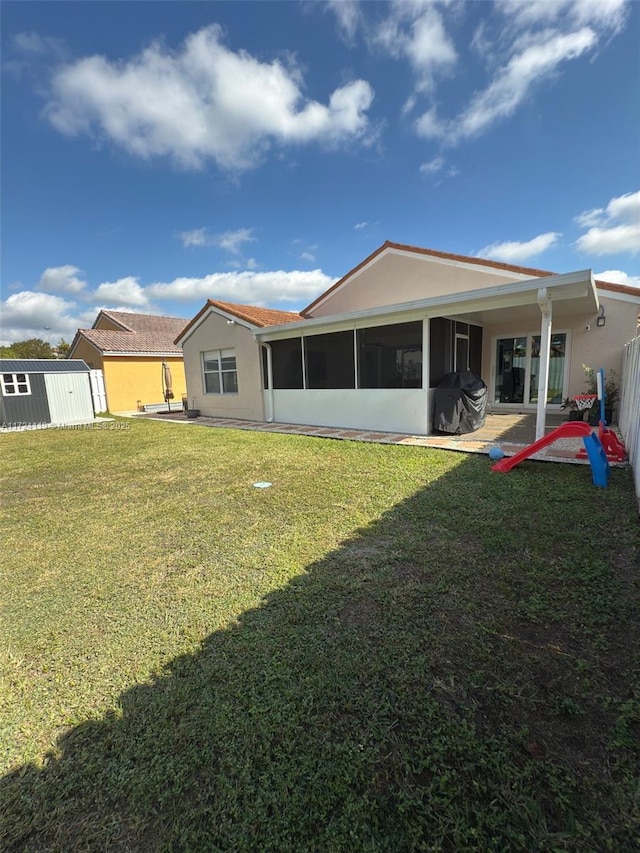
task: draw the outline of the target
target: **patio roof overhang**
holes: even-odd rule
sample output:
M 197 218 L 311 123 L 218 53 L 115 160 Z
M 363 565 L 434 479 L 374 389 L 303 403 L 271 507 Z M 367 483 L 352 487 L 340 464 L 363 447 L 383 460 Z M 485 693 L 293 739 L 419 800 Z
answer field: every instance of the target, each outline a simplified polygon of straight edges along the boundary
M 540 320 L 539 290 L 544 287 L 552 304 L 554 318 L 597 313 L 599 306 L 598 296 L 592 271 L 588 269 L 559 275 L 538 277 L 482 289 L 430 297 L 424 299 L 333 315 L 254 330 L 254 337 L 261 342 L 294 337 L 301 334 L 316 334 L 378 323 L 396 323 L 428 317 L 445 316 L 465 317 L 467 321 L 482 324 L 519 319 L 529 316 Z

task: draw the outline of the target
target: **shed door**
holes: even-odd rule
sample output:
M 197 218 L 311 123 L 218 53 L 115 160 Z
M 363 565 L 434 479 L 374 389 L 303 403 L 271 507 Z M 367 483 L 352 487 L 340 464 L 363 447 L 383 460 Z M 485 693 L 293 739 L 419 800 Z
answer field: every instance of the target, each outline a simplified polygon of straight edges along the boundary
M 89 376 L 87 372 L 86 373 L 46 374 L 45 379 L 52 424 L 87 422 L 94 420 L 94 414 Z

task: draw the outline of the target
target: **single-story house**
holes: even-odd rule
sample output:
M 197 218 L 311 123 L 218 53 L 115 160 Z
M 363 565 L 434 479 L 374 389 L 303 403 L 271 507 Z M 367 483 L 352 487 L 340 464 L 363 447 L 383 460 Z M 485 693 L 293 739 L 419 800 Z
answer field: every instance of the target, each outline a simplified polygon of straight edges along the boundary
M 101 369 L 103 373 L 108 409 L 111 413 L 141 411 L 144 406 L 156 406 L 164 402 L 164 378 L 163 367 L 165 363 L 170 367 L 174 398 L 180 406 L 186 390 L 182 350 L 173 342 L 185 325 L 185 319 L 118 311 L 101 310 L 91 329 L 79 329 L 69 349 L 68 358 L 82 358 L 93 369 Z
M 297 315 L 209 300 L 175 340 L 183 348 L 189 403 L 204 415 L 422 434 L 431 432 L 434 391 L 446 373 L 469 369 L 485 380 L 492 412 L 537 412 L 537 435 L 543 435 L 546 411 L 558 411 L 565 397 L 584 392 L 584 365 L 620 372 L 623 345 L 637 333 L 640 289 L 596 280 L 589 269 L 562 274 L 394 243 L 386 242 Z
M 0 428 L 13 428 L 27 426 L 50 426 L 89 423 L 95 419 L 89 375 L 91 370 L 83 360 L 27 359 L 0 359 Z

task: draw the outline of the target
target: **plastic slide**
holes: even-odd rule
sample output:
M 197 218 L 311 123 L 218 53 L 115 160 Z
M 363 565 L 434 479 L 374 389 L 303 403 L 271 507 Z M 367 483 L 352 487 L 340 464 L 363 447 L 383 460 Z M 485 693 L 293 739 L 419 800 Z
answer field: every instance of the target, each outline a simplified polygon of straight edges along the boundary
M 507 472 L 524 460 L 530 457 L 545 447 L 560 439 L 567 438 L 585 437 L 592 434 L 592 428 L 589 424 L 579 421 L 570 421 L 560 425 L 549 433 L 512 456 L 504 458 L 492 466 L 491 470 L 501 472 Z

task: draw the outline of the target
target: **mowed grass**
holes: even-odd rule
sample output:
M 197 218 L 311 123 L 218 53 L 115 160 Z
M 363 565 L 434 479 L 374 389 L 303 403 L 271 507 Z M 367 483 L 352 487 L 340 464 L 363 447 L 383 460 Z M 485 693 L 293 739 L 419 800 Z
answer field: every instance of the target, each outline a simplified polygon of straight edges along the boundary
M 492 473 L 486 456 L 128 420 L 125 429 L 30 432 L 2 436 L 1 725 L 0 850 L 19 851 L 538 851 L 637 851 L 640 833 L 640 536 L 630 471 L 614 470 L 607 490 L 593 488 L 588 467 L 526 462 L 507 475 Z M 270 481 L 271 489 L 254 489 L 256 481 Z

